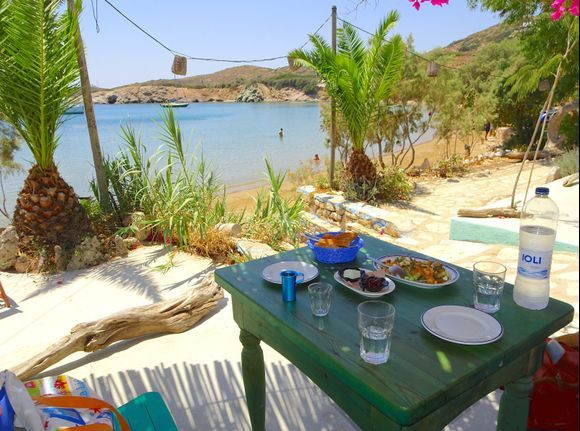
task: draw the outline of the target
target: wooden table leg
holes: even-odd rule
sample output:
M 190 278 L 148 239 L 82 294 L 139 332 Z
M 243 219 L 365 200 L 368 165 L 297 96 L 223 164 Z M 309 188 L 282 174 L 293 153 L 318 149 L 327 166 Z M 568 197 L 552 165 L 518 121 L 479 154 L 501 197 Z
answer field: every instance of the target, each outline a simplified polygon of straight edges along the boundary
M 500 406 L 498 416 L 498 424 L 497 429 L 500 431 L 523 431 L 527 430 L 527 425 L 529 413 L 530 394 L 533 386 L 531 377 L 524 377 L 513 382 L 505 386 L 505 389 L 500 402 Z
M 260 340 L 248 331 L 241 329 L 239 338 L 243 346 L 241 357 L 243 379 L 246 397 L 252 428 L 253 431 L 265 431 L 265 375 L 263 353 L 260 344 Z
M 497 430 L 504 431 L 523 431 L 527 430 L 527 426 L 529 414 L 530 398 L 533 386 L 532 376 L 542 363 L 543 355 L 545 344 L 541 345 L 530 350 L 529 361 L 528 375 L 512 382 L 506 385 L 500 403 Z

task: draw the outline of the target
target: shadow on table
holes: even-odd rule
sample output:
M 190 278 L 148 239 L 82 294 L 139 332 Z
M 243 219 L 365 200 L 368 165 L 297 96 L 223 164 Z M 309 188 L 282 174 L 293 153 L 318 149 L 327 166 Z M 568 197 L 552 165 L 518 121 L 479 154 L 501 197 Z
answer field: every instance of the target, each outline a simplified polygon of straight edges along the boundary
M 185 363 L 169 365 L 162 364 L 141 370 L 129 370 L 104 376 L 91 375 L 87 380 L 88 384 L 107 400 L 116 404 L 120 404 L 144 392 L 151 390 L 160 392 L 171 410 L 179 429 L 186 430 L 215 430 L 242 431 L 251 430 L 244 395 L 244 389 L 241 374 L 241 364 L 228 361 L 214 361 L 213 363 L 198 365 Z M 271 430 L 314 431 L 318 430 L 333 431 L 354 431 L 358 429 L 342 411 L 318 388 L 313 384 L 294 366 L 278 363 L 269 363 L 266 367 L 267 407 L 266 416 L 266 429 Z

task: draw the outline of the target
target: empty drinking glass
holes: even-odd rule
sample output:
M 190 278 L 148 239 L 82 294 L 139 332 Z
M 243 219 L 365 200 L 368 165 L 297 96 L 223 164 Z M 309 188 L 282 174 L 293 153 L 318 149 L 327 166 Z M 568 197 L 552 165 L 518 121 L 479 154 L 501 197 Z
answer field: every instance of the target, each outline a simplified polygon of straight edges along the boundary
M 313 283 L 308 286 L 308 290 L 309 294 L 311 309 L 314 315 L 319 317 L 326 316 L 329 312 L 331 304 L 331 296 L 333 288 L 329 283 L 321 282 L 316 282 L 318 283 Z
M 473 267 L 474 301 L 474 308 L 491 314 L 497 312 L 500 308 L 500 303 L 505 281 L 506 269 L 504 265 L 495 262 L 487 261 L 481 261 L 475 263 Z
M 380 301 L 366 301 L 358 304 L 358 323 L 361 336 L 360 347 L 360 356 L 366 362 L 373 364 L 379 364 L 386 363 L 390 354 L 391 336 L 394 325 L 395 315 L 395 307 L 388 303 Z

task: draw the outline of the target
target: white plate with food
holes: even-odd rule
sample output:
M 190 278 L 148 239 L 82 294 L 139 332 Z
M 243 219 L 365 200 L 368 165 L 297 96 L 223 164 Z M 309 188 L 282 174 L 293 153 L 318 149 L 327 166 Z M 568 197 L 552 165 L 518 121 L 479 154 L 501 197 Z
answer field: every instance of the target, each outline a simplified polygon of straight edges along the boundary
M 374 267 L 379 270 L 384 270 L 387 276 L 415 287 L 426 289 L 434 289 L 449 285 L 457 281 L 460 275 L 456 269 L 449 265 L 440 262 L 436 260 L 414 256 L 398 255 L 381 256 L 376 259 L 372 259 Z
M 280 273 L 287 270 L 293 270 L 304 275 L 298 279 L 298 284 L 310 282 L 319 275 L 319 271 L 317 267 L 309 263 L 300 261 L 284 261 L 273 264 L 272 264 L 263 269 L 262 274 L 262 278 L 269 282 L 277 284 L 281 284 L 281 280 Z
M 427 331 L 439 338 L 453 343 L 467 345 L 482 345 L 492 343 L 498 340 L 502 337 L 504 330 L 502 325 L 493 317 L 486 313 L 476 309 L 463 306 L 449 305 L 432 308 L 424 312 L 421 318 L 421 323 Z
M 369 269 L 359 268 L 348 268 L 335 272 L 334 280 L 341 284 L 357 294 L 370 298 L 377 298 L 390 293 L 395 289 L 395 283 L 385 275 L 384 271 L 373 271 Z

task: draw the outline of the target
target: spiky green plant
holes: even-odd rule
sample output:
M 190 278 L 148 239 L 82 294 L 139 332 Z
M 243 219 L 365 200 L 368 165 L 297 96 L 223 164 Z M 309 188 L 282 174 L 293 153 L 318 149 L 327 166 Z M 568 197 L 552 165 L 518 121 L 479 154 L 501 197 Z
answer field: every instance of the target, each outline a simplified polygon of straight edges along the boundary
M 127 147 L 113 158 L 108 158 L 105 163 L 105 170 L 113 203 L 120 219 L 134 211 L 143 211 L 144 217 L 138 221 L 139 225 L 123 231 L 129 231 L 135 227 L 149 231 L 155 236 L 162 236 L 165 242 L 195 249 L 202 252 L 207 251 L 210 256 L 215 248 L 210 243 L 224 240 L 214 234 L 216 224 L 224 222 L 238 222 L 241 216 L 227 213 L 225 198 L 225 190 L 203 156 L 196 158 L 184 143 L 181 130 L 172 109 L 165 109 L 162 114 L 161 131 L 162 146 L 148 158 L 139 136 L 130 124 L 122 127 L 122 137 Z M 92 188 L 96 196 L 97 189 L 93 181 Z
M 318 35 L 311 35 L 310 40 L 314 48 L 309 51 L 299 49 L 292 51 L 289 55 L 297 65 L 307 67 L 315 71 L 324 82 L 328 93 L 336 103 L 337 108 L 344 118 L 352 146 L 348 170 L 354 179 L 366 179 L 372 182 L 376 176 L 376 169 L 364 152 L 367 133 L 381 102 L 388 98 L 398 79 L 404 56 L 404 45 L 401 38 L 397 35 L 387 40 L 387 36 L 398 20 L 398 12 L 392 11 L 381 21 L 376 31 L 366 44 L 351 25 L 346 23 L 337 31 L 337 52 L 334 53 L 329 43 Z
M 22 237 L 31 236 L 43 243 L 70 246 L 80 241 L 90 230 L 88 219 L 73 189 L 62 179 L 54 162 L 54 155 L 59 139 L 57 132 L 66 111 L 76 103 L 80 89 L 75 43 L 78 35 L 77 17 L 68 12 L 60 13 L 61 0 L 0 0 L 0 111 L 17 131 L 30 150 L 35 161 L 18 197 L 12 223 Z
M 249 236 L 262 240 L 274 247 L 278 247 L 282 241 L 297 245 L 299 241 L 299 234 L 302 227 L 300 214 L 304 208 L 304 203 L 301 197 L 293 198 L 284 198 L 282 195 L 282 187 L 286 177 L 286 173 L 276 173 L 270 161 L 267 158 L 265 161 L 267 170 L 266 174 L 269 184 L 268 190 L 262 190 L 255 199 L 255 206 L 254 211 L 247 224 L 246 229 Z

